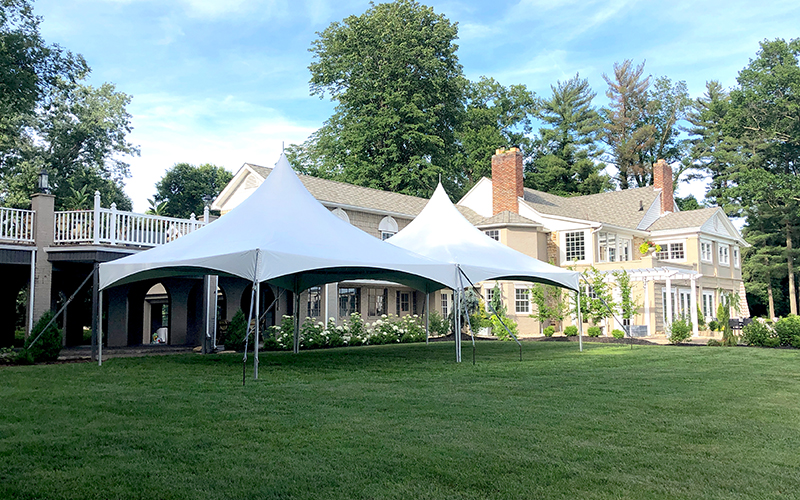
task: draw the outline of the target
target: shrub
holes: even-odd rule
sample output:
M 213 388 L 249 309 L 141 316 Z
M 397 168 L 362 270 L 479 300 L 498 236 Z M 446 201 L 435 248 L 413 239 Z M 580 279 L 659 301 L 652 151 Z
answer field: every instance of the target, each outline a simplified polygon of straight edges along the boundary
M 789 316 L 779 319 L 775 325 L 775 332 L 780 341 L 780 345 L 788 346 L 792 344 L 792 341 L 795 336 L 800 336 L 800 316 L 794 315 L 789 315 Z
M 687 320 L 683 318 L 678 318 L 668 327 L 668 340 L 673 344 L 679 344 L 684 342 L 690 338 L 692 333 L 692 327 Z
M 764 322 L 758 318 L 757 318 L 743 328 L 741 340 L 747 345 L 754 346 L 764 346 L 768 339 L 775 338 L 774 333 L 770 327 Z
M 32 362 L 52 361 L 56 360 L 62 348 L 62 339 L 61 332 L 54 322 L 44 331 L 45 326 L 55 317 L 53 311 L 46 311 L 40 318 L 26 340 L 24 353 L 20 357 L 19 361 L 25 363 Z M 38 335 L 44 330 L 40 337 Z
M 712 320 L 708 322 L 708 327 L 710 331 L 714 332 L 719 330 L 719 324 L 716 320 Z
M 722 346 L 722 343 L 719 341 L 715 339 L 709 339 L 707 343 L 708 346 Z
M 555 327 L 551 325 L 552 326 L 547 326 L 543 331 L 545 337 L 551 337 L 554 335 L 555 331 Z
M 431 311 L 429 317 L 429 331 L 432 336 L 446 336 L 449 332 L 449 324 L 447 320 L 437 311 Z
M 602 331 L 600 327 L 596 326 L 590 326 L 587 331 L 587 335 L 590 337 L 598 337 L 601 335 Z
M 247 321 L 243 312 L 240 308 L 232 318 L 226 332 L 222 343 L 225 347 L 225 349 L 230 350 L 240 351 L 244 350 L 245 340 L 245 336 L 247 332 Z
M 612 332 L 612 336 L 617 339 L 621 339 L 625 337 L 624 331 L 618 329 L 614 329 Z
M 564 335 L 568 337 L 577 336 L 578 334 L 578 330 L 577 326 L 572 325 L 564 328 Z
M 511 340 L 511 336 L 509 334 L 509 330 L 513 335 L 518 337 L 518 330 L 517 323 L 508 317 L 503 315 L 501 318 L 496 315 L 492 315 L 491 318 L 492 333 L 500 340 Z M 502 319 L 502 324 L 500 320 L 500 319 Z
M 800 336 L 797 336 L 793 337 L 791 345 L 792 347 L 800 349 Z
M 779 346 L 780 344 L 780 339 L 776 337 L 769 337 L 764 341 L 763 345 L 764 347 L 775 348 Z

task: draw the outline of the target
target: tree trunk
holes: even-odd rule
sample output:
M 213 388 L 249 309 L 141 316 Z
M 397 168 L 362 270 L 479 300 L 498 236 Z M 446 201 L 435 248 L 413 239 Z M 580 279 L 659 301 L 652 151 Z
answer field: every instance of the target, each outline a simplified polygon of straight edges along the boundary
M 775 318 L 774 300 L 773 296 L 773 292 L 771 284 L 771 282 L 768 282 L 767 285 L 768 300 L 769 310 L 769 316 L 771 319 Z
M 793 267 L 792 245 L 791 232 L 791 227 L 788 220 L 786 223 L 786 246 L 787 256 L 788 272 L 789 294 L 790 314 L 797 315 L 797 300 L 795 286 L 795 281 Z

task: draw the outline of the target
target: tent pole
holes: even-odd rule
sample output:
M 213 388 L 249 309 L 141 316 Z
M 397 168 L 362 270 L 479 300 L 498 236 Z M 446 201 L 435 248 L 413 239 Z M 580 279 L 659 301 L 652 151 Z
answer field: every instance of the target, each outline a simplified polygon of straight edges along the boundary
M 255 305 L 255 316 L 256 320 L 254 332 L 254 380 L 258 379 L 259 351 L 259 323 L 260 313 L 259 315 L 260 307 L 260 282 L 256 282 Z
M 247 325 L 243 358 L 242 375 L 242 381 L 243 387 L 245 384 L 246 371 L 247 351 L 252 319 L 253 315 L 254 305 L 255 283 L 255 279 L 253 285 L 251 288 L 251 301 L 248 318 Z
M 474 332 L 471 326 L 471 321 L 467 310 L 466 303 L 464 303 L 464 308 L 465 316 L 467 319 L 468 327 L 470 332 L 472 344 L 473 361 L 473 365 L 477 364 L 476 363 L 476 348 L 475 343 Z M 463 290 L 465 288 L 461 274 L 459 274 L 459 280 L 460 286 Z
M 582 352 L 582 326 L 583 320 L 582 322 L 581 303 L 581 299 L 580 286 L 579 289 L 576 293 L 577 295 L 577 318 L 578 322 L 579 344 L 579 351 Z
M 520 361 L 522 361 L 522 345 L 518 339 L 510 330 L 501 319 L 489 300 L 484 302 L 491 308 L 492 312 L 507 332 L 515 341 L 518 345 L 520 354 Z M 475 291 L 477 288 L 465 273 L 461 269 L 461 274 L 465 277 Z M 476 292 L 480 297 L 485 299 L 480 292 Z
M 426 304 L 425 308 L 426 322 L 425 329 L 426 327 L 426 345 L 429 344 L 429 326 L 430 304 L 430 293 L 426 291 Z
M 97 322 L 98 320 L 98 336 L 97 340 L 98 352 L 98 366 L 102 366 L 102 352 L 103 330 L 103 291 L 99 289 L 98 296 L 98 311 L 99 316 Z
M 293 350 L 295 355 L 299 353 L 299 345 L 300 341 L 299 337 L 300 317 L 300 293 L 295 291 L 294 294 L 295 311 L 294 318 L 294 343 L 293 341 L 294 346 Z

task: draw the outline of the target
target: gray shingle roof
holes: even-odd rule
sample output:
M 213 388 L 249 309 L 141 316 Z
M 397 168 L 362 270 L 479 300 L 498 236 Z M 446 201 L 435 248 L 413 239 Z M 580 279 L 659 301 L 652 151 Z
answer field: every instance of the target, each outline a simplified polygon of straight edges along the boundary
M 563 197 L 526 188 L 524 190 L 524 201 L 532 208 L 542 214 L 599 222 L 626 228 L 635 229 L 659 193 L 651 187 L 646 187 L 574 197 Z
M 718 211 L 718 207 L 714 207 L 673 213 L 668 214 L 656 220 L 647 230 L 653 231 L 700 227 L 714 215 Z
M 344 205 L 349 205 L 387 212 L 391 212 L 416 216 L 425 206 L 428 200 L 423 198 L 358 186 L 341 182 L 300 174 L 299 177 L 308 191 L 320 202 L 327 202 Z M 265 179 L 273 169 L 247 163 L 247 166 L 251 168 Z
M 491 217 L 484 218 L 476 225 L 480 226 L 484 226 L 498 224 L 521 225 L 532 225 L 541 226 L 538 223 L 516 213 L 508 211 L 504 211 Z

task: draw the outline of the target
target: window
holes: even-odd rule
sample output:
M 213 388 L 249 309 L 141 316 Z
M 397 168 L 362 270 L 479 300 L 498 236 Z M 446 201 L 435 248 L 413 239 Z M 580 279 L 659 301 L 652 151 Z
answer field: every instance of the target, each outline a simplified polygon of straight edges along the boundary
M 735 246 L 733 248 L 733 256 L 734 266 L 737 268 L 741 267 L 740 266 L 740 260 L 739 247 Z
M 499 230 L 488 230 L 484 232 L 486 233 L 485 234 L 491 238 L 497 241 L 499 241 Z
M 729 265 L 730 261 L 729 256 L 729 245 L 718 244 L 719 260 L 719 265 Z
M 410 294 L 407 292 L 402 292 L 400 295 L 401 312 L 409 312 L 410 310 Z
M 714 291 L 703 291 L 702 296 L 702 304 L 701 302 L 702 313 L 707 322 L 715 318 L 714 300 Z
M 351 314 L 360 312 L 360 296 L 361 288 L 339 288 L 338 292 L 339 304 L 339 317 L 345 318 L 350 316 Z
M 685 258 L 684 245 L 682 241 L 677 243 L 665 243 L 661 244 L 661 251 L 657 253 L 657 258 L 661 260 L 684 260 Z
M 630 249 L 631 245 L 631 241 L 627 239 L 622 239 L 620 245 L 620 261 L 627 261 L 631 260 L 631 254 Z
M 416 315 L 418 314 L 417 305 L 417 292 L 413 290 L 411 298 L 412 310 L 412 314 Z
M 449 294 L 445 293 L 441 294 L 441 302 L 442 316 L 447 317 L 449 313 Z
M 529 314 L 530 312 L 530 308 L 529 289 L 525 288 L 515 288 L 515 307 L 516 313 Z
M 598 252 L 598 262 L 607 262 L 626 261 L 630 260 L 630 254 L 631 240 L 621 237 L 615 233 L 605 232 L 597 232 Z
M 701 256 L 701 260 L 705 262 L 713 262 L 713 251 L 712 253 L 713 244 L 710 242 L 701 241 L 700 244 Z
M 386 240 L 398 232 L 399 228 L 398 224 L 394 218 L 390 216 L 386 216 L 380 221 L 378 229 L 380 233 L 382 240 Z
M 582 287 L 582 291 L 583 295 L 595 301 L 598 297 L 596 293 L 594 291 L 592 286 L 587 284 L 583 284 Z
M 318 287 L 313 287 L 308 290 L 307 317 L 320 317 L 321 293 L 321 287 L 317 286 Z
M 385 289 L 368 289 L 368 316 L 379 316 L 387 314 L 386 305 L 388 301 L 388 289 L 384 288 Z
M 571 232 L 565 233 L 565 252 L 567 261 L 571 261 L 576 260 L 581 261 L 585 260 L 585 250 L 584 231 L 578 231 L 576 232 Z
M 490 312 L 491 310 L 491 305 L 494 298 L 494 288 L 487 288 L 485 291 L 485 304 L 486 310 Z

